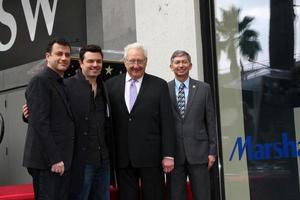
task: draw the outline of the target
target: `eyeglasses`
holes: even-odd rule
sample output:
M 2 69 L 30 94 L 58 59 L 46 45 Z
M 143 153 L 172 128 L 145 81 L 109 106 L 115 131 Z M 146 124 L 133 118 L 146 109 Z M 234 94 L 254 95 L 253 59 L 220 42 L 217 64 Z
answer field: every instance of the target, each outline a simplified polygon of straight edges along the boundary
M 135 64 L 135 63 L 139 65 L 141 65 L 145 63 L 146 59 L 140 60 L 139 59 L 135 60 L 126 60 L 128 59 L 124 60 L 129 64 Z

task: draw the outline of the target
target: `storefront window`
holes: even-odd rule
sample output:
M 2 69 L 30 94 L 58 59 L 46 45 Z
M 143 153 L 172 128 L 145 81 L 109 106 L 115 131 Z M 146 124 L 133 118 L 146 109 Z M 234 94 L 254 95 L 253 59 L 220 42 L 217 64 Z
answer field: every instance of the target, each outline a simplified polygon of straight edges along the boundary
M 300 86 L 300 0 L 255 0 L 249 1 L 215 0 L 215 23 L 217 47 L 219 91 L 221 135 L 225 191 L 225 199 L 230 200 L 254 200 L 258 199 L 269 200 L 299 200 L 300 194 Z

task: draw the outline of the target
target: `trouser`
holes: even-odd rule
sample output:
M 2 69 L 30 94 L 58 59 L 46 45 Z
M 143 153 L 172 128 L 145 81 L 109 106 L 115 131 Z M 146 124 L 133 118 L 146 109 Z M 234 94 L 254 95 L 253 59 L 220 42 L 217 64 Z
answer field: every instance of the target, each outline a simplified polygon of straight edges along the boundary
M 155 167 L 135 168 L 131 166 L 125 168 L 118 168 L 118 178 L 119 196 L 119 200 L 137 200 L 141 199 L 146 200 L 163 200 L 165 191 L 164 180 L 164 176 L 163 171 L 161 167 Z M 139 188 L 141 185 L 141 191 Z
M 175 167 L 171 173 L 168 177 L 169 195 L 169 199 L 172 200 L 185 200 L 186 198 L 186 184 L 187 176 L 189 177 L 189 181 L 190 181 L 193 198 L 195 200 L 209 200 L 211 199 L 210 194 L 210 182 L 209 171 L 207 165 L 207 163 L 203 164 L 190 164 L 186 163 L 182 165 L 175 165 Z
M 84 174 L 84 180 L 81 192 L 80 193 L 77 197 L 76 199 L 79 200 L 110 200 L 110 164 L 108 163 L 103 163 L 105 164 L 97 165 L 85 165 Z
M 68 200 L 69 187 L 70 181 L 70 175 L 68 171 L 65 171 L 63 175 L 61 177 L 58 173 L 54 173 L 49 170 L 40 169 L 28 168 L 28 173 L 32 176 L 33 180 L 33 184 L 35 199 L 38 200 Z

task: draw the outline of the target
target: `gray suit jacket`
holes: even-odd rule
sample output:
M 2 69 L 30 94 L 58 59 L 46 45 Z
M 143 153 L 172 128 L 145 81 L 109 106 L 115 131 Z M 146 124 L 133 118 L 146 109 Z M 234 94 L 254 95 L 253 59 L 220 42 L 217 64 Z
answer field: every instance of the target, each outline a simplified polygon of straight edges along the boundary
M 216 155 L 217 151 L 215 114 L 211 95 L 210 86 L 206 83 L 192 79 L 190 77 L 189 88 L 189 92 L 184 119 L 181 118 L 178 109 L 176 96 L 175 91 L 175 80 L 173 80 L 168 83 L 169 89 L 176 126 L 177 141 L 175 163 L 176 165 L 180 164 L 184 164 L 185 159 L 191 164 L 203 164 L 208 162 L 208 155 Z

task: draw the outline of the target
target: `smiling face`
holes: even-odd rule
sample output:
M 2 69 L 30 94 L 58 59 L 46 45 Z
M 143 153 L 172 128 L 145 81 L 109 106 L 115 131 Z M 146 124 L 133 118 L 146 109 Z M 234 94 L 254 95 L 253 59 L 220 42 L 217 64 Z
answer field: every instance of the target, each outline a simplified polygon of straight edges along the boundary
M 144 54 L 144 52 L 142 49 L 138 48 L 131 48 L 133 49 L 129 49 L 127 53 L 127 56 L 124 63 L 128 73 L 132 79 L 138 79 L 142 77 L 144 75 L 147 63 L 147 59 Z
M 80 61 L 80 65 L 82 70 L 83 75 L 89 80 L 90 79 L 94 79 L 101 74 L 102 67 L 103 61 L 102 55 L 98 52 L 91 52 L 87 51 L 84 55 L 83 61 Z
M 48 67 L 49 67 L 62 76 L 64 73 L 68 68 L 70 64 L 71 59 L 70 52 L 70 47 L 68 46 L 61 45 L 57 43 L 54 43 L 52 47 L 52 48 L 51 52 L 47 52 L 46 54 L 46 58 Z
M 185 81 L 189 76 L 189 71 L 190 71 L 192 67 L 192 63 L 191 63 L 186 55 L 181 56 L 175 57 L 174 57 L 171 62 L 170 67 L 171 69 L 174 73 L 177 80 L 181 81 Z

